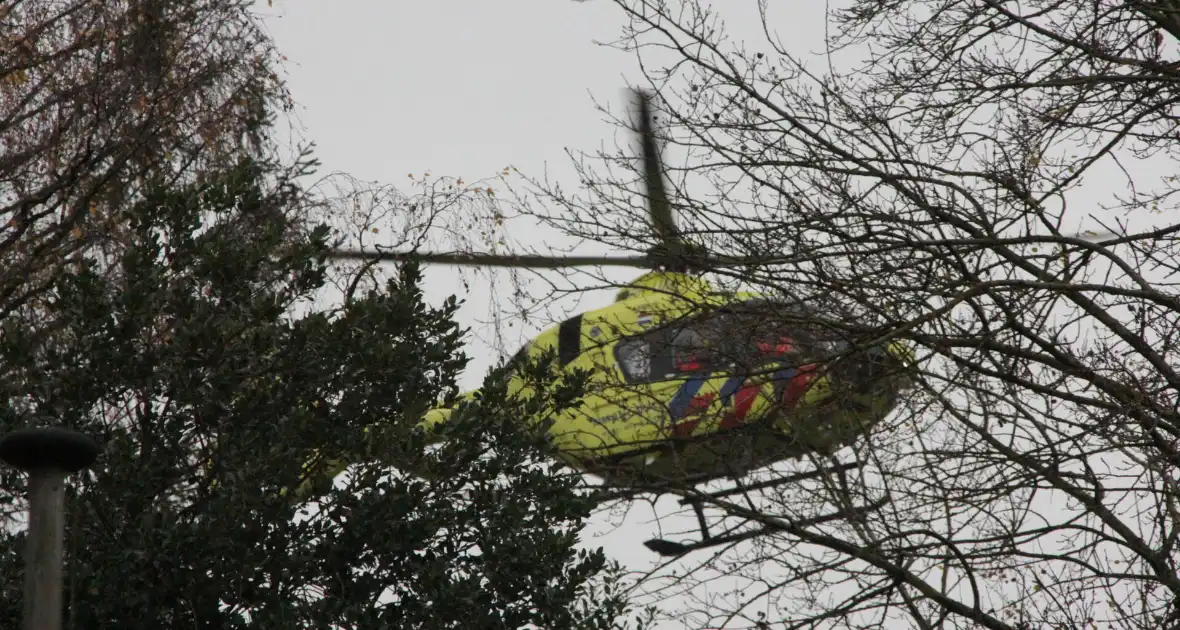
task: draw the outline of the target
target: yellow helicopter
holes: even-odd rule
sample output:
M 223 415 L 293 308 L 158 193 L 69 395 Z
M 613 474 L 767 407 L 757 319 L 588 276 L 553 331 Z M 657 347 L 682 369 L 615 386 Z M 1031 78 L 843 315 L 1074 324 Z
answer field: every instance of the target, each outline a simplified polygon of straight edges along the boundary
M 859 437 L 895 407 L 913 355 L 900 343 L 860 348 L 840 334 L 817 327 L 804 309 L 751 294 L 723 295 L 701 279 L 677 272 L 653 270 L 621 290 L 612 306 L 576 315 L 541 333 L 513 358 L 518 361 L 555 351 L 560 367 L 590 372 L 589 390 L 579 407 L 539 420 L 556 455 L 567 464 L 600 477 L 614 487 L 698 483 L 741 474 L 811 452 L 831 452 Z M 452 410 L 440 407 L 427 413 L 422 424 L 427 428 L 446 422 Z M 509 383 L 510 391 L 519 392 L 524 386 L 520 377 Z
M 721 261 L 717 256 L 705 258 L 683 241 L 673 221 L 652 128 L 650 96 L 640 91 L 640 136 L 652 223 L 662 245 L 646 257 L 578 259 L 466 254 L 413 254 L 422 262 L 527 267 L 555 267 L 614 264 L 652 268 L 618 292 L 613 305 L 576 315 L 541 333 L 517 353 L 516 361 L 554 352 L 560 369 L 588 370 L 591 388 L 578 407 L 534 421 L 562 462 L 634 493 L 672 491 L 724 477 L 736 478 L 779 461 L 812 453 L 830 454 L 864 435 L 895 408 L 913 370 L 913 354 L 903 343 L 852 338 L 842 331 L 823 327 L 812 308 L 755 294 L 721 292 L 694 272 Z M 649 548 L 668 556 L 755 536 L 749 531 L 711 537 L 701 518 L 703 540 L 692 545 L 657 539 L 646 543 Z M 409 255 L 380 252 L 337 251 L 335 258 L 404 259 Z M 426 430 L 447 422 L 453 410 L 440 408 L 429 411 L 421 421 Z M 318 472 L 335 477 L 347 464 L 336 462 Z M 784 479 L 780 483 L 833 472 L 822 469 Z M 515 376 L 508 389 L 519 393 L 525 385 Z

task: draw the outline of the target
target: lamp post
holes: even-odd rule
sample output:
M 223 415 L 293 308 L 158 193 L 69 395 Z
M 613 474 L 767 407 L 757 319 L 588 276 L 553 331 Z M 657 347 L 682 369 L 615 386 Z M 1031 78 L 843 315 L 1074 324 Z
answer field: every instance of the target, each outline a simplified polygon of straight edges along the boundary
M 97 457 L 100 448 L 88 437 L 75 431 L 53 427 L 23 429 L 11 432 L 0 441 L 0 460 L 28 472 L 28 532 L 26 542 L 24 608 L 24 630 L 60 630 L 62 613 L 62 570 L 64 491 L 64 480 L 67 475 L 90 465 Z

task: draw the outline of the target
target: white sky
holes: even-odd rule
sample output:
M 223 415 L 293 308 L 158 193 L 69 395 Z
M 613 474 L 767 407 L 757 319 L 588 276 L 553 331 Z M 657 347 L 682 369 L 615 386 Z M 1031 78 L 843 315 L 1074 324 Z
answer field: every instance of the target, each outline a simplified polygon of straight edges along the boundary
M 625 99 L 626 75 L 635 76 L 636 63 L 630 55 L 593 44 L 593 38 L 610 39 L 618 33 L 619 17 L 613 4 L 547 0 L 398 2 L 375 0 L 340 0 L 329 3 L 277 1 L 269 25 L 280 49 L 289 59 L 289 85 L 295 99 L 302 136 L 314 142 L 323 172 L 338 171 L 415 192 L 406 174 L 461 177 L 468 181 L 494 176 L 509 164 L 534 177 L 548 172 L 560 180 L 572 180 L 572 170 L 564 149 L 589 150 L 613 138 L 614 129 L 595 111 L 591 96 L 617 104 Z M 460 318 L 481 340 L 489 337 L 490 294 L 484 286 L 465 293 L 453 268 L 428 268 L 429 297 L 439 300 L 455 292 L 468 300 Z M 496 356 L 487 345 L 475 341 L 467 351 L 475 359 L 462 380 L 466 387 L 476 386 Z M 515 233 L 515 239 L 528 242 L 530 235 Z

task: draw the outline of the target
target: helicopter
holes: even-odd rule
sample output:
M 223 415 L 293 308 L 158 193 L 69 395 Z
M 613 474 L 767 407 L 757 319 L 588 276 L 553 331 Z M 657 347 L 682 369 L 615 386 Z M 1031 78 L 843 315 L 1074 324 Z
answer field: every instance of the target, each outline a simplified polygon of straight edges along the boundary
M 859 466 L 855 461 L 710 493 L 683 491 L 718 479 L 737 479 L 781 461 L 817 454 L 828 456 L 862 438 L 897 407 L 916 372 L 915 352 L 902 341 L 860 338 L 822 324 L 813 306 L 756 293 L 720 291 L 699 274 L 710 264 L 743 263 L 742 259 L 710 255 L 685 241 L 675 223 L 663 179 L 662 161 L 654 137 L 650 94 L 637 90 L 639 134 L 650 220 L 660 244 L 645 256 L 564 258 L 460 253 L 403 253 L 337 250 L 331 256 L 338 259 L 417 260 L 424 263 L 536 268 L 617 265 L 648 269 L 618 291 L 612 305 L 574 315 L 538 334 L 509 361 L 509 365 L 553 353 L 561 370 L 585 370 L 590 374 L 589 390 L 576 407 L 538 419 L 533 427 L 545 435 L 556 460 L 625 491 L 615 496 L 631 499 L 641 494 L 681 494 L 697 513 L 702 538 L 690 544 L 655 538 L 644 543 L 649 549 L 668 557 L 768 534 L 774 526 L 711 535 L 702 513 L 703 502 L 750 490 L 843 472 Z M 808 524 L 834 520 L 883 506 L 888 497 L 865 505 L 808 519 Z M 449 421 L 454 407 L 429 409 L 419 424 L 428 431 Z M 345 469 L 345 462 L 332 462 L 318 473 L 331 478 Z M 509 382 L 509 392 L 525 389 L 521 376 Z

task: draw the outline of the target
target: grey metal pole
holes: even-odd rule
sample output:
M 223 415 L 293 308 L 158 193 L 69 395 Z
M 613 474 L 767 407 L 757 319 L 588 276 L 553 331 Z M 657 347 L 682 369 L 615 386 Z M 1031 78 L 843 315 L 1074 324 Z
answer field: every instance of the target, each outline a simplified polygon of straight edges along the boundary
M 0 459 L 13 466 L 28 471 L 28 532 L 26 541 L 24 609 L 24 630 L 60 630 L 62 614 L 62 559 L 64 519 L 64 481 L 66 476 L 90 465 L 97 457 L 99 449 L 95 442 L 81 433 L 61 428 L 46 427 L 17 430 L 0 439 Z

